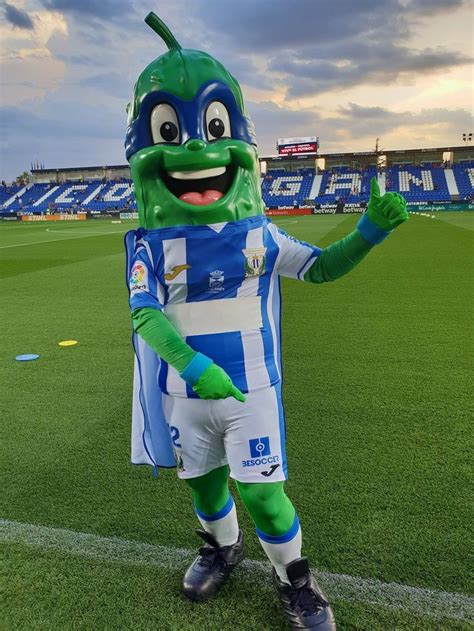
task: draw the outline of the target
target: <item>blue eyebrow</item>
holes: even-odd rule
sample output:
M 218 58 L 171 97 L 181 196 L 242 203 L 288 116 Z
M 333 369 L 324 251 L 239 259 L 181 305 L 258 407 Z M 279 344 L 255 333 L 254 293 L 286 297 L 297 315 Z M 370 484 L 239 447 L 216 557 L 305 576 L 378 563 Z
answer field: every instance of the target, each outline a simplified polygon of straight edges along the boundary
M 165 91 L 154 91 L 147 94 L 142 100 L 137 118 L 128 126 L 125 141 L 126 156 L 128 160 L 133 154 L 142 149 L 154 145 L 151 130 L 151 114 L 155 106 L 165 102 L 174 108 L 180 125 L 180 144 L 184 143 L 191 138 L 199 138 L 208 142 L 205 126 L 205 112 L 208 105 L 213 101 L 221 101 L 228 110 L 231 127 L 231 137 L 256 146 L 256 137 L 252 120 L 241 113 L 231 89 L 223 83 L 218 81 L 212 81 L 203 85 L 192 100 L 186 101 Z

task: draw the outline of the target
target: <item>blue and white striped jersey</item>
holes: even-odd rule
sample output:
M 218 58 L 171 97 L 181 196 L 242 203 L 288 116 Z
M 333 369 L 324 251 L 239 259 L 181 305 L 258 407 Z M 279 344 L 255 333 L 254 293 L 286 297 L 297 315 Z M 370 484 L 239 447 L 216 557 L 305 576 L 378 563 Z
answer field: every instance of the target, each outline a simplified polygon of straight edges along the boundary
M 148 307 L 161 309 L 193 349 L 211 358 L 228 373 L 234 383 L 241 391 L 246 392 L 276 384 L 281 378 L 280 327 L 280 297 L 279 276 L 301 279 L 320 253 L 319 248 L 297 240 L 275 226 L 264 215 L 233 222 L 199 226 L 181 226 L 152 230 L 139 229 L 135 234 L 135 250 L 133 254 L 129 281 L 131 310 Z M 176 396 L 197 397 L 172 366 L 161 361 L 159 384 L 162 392 Z

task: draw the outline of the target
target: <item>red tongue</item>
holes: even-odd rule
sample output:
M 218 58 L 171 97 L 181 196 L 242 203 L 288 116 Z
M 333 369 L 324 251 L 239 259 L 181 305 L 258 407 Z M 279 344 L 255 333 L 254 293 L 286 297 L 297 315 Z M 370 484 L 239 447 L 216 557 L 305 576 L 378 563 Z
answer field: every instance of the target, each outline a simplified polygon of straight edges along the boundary
M 219 191 L 210 189 L 203 192 L 204 193 L 194 192 L 188 192 L 180 195 L 179 199 L 189 204 L 196 205 L 206 205 L 211 204 L 216 201 L 223 197 L 223 193 Z

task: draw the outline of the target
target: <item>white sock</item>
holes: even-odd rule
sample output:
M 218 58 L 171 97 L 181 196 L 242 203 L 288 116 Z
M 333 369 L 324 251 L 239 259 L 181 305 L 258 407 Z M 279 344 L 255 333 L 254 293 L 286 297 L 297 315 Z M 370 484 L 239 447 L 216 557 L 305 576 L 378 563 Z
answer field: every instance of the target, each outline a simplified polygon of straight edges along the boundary
M 292 526 L 288 532 L 280 536 L 270 536 L 257 529 L 257 534 L 263 549 L 276 571 L 281 581 L 290 584 L 286 571 L 286 566 L 297 559 L 301 558 L 302 536 L 298 518 L 296 515 L 295 520 Z
M 226 546 L 231 545 L 237 542 L 239 534 L 239 529 L 234 501 L 230 495 L 229 499 L 224 507 L 217 513 L 213 515 L 207 515 L 199 511 L 195 506 L 195 511 L 200 523 L 204 530 L 214 536 L 220 546 Z

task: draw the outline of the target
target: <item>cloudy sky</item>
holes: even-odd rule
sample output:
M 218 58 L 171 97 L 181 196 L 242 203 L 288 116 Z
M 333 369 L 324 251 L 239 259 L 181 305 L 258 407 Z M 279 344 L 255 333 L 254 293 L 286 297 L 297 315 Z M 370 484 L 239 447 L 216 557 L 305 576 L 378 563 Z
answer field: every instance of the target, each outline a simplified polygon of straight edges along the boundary
M 226 65 L 242 85 L 256 127 L 261 155 L 274 154 L 276 137 L 319 135 L 323 152 L 372 150 L 378 135 L 384 149 L 411 148 L 462 144 L 461 133 L 473 131 L 473 4 L 468 0 L 151 0 L 0 0 L 1 108 L 1 149 L 0 178 L 10 180 L 38 159 L 48 167 L 124 164 L 125 109 L 138 74 L 152 59 L 166 51 L 163 43 L 142 20 L 151 9 L 166 21 L 183 47 L 207 50 Z

